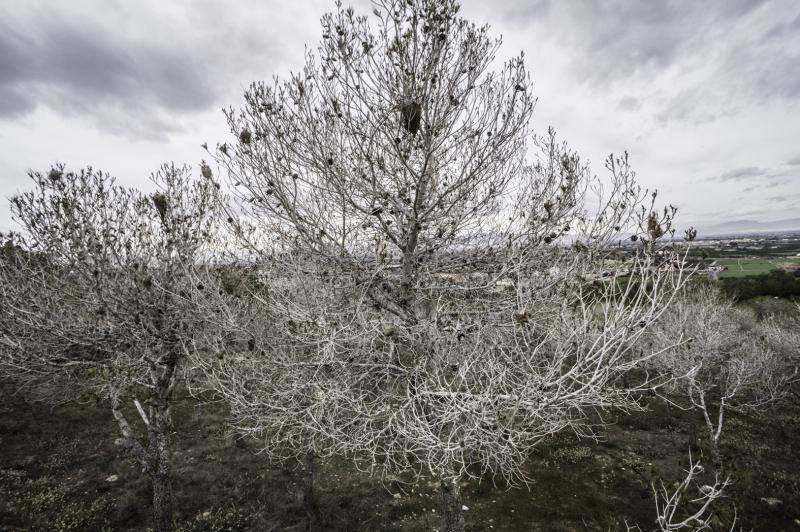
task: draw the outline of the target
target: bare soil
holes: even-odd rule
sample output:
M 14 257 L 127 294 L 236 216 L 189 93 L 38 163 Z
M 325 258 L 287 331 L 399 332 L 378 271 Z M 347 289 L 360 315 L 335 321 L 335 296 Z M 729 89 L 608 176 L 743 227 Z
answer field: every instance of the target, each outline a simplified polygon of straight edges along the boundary
M 626 530 L 626 523 L 652 531 L 655 519 L 651 483 L 663 481 L 668 487 L 682 478 L 688 462 L 690 413 L 667 405 L 656 398 L 649 398 L 648 411 L 628 416 L 611 416 L 599 442 L 563 435 L 544 443 L 527 465 L 535 481 L 527 488 L 510 488 L 490 482 L 465 483 L 462 490 L 468 530 L 531 531 Z M 0 387 L 0 531 L 35 530 L 96 530 L 145 531 L 149 523 L 149 482 L 114 439 L 119 437 L 110 411 L 99 404 L 66 404 L 55 407 L 29 401 L 6 385 Z M 178 527 L 184 532 L 249 530 L 258 531 L 306 530 L 305 514 L 301 506 L 302 470 L 299 463 L 273 464 L 257 453 L 257 442 L 226 437 L 224 407 L 182 396 L 174 412 L 174 481 Z M 727 473 L 735 480 L 726 499 L 718 507 L 714 531 L 737 515 L 742 530 L 787 531 L 800 529 L 800 401 L 796 395 L 761 416 L 732 412 L 722 438 Z M 438 528 L 439 496 L 433 478 L 380 480 L 355 470 L 349 460 L 325 460 L 317 467 L 323 531 L 425 531 Z M 703 448 L 692 452 L 703 463 Z

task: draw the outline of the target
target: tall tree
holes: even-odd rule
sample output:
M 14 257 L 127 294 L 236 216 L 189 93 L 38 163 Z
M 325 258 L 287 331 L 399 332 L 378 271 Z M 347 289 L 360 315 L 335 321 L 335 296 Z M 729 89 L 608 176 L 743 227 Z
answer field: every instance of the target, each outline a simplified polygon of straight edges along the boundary
M 341 7 L 322 18 L 323 38 L 316 52 L 308 52 L 304 69 L 284 80 L 251 85 L 242 110 L 226 112 L 235 142 L 218 145 L 215 159 L 229 173 L 237 202 L 228 219 L 232 231 L 262 262 L 270 288 L 262 303 L 270 310 L 272 335 L 252 353 L 228 352 L 216 387 L 230 398 L 240 431 L 264 432 L 266 442 L 286 441 L 285 434 L 314 433 L 327 452 L 352 453 L 358 464 L 372 470 L 432 472 L 441 483 L 443 530 L 464 530 L 460 488 L 461 480 L 489 473 L 513 482 L 527 480 L 521 464 L 535 443 L 565 428 L 590 434 L 589 410 L 638 407 L 632 390 L 614 386 L 617 377 L 653 353 L 634 354 L 631 345 L 665 308 L 682 279 L 682 260 L 658 241 L 671 231 L 672 209 L 656 214 L 646 194 L 637 187 L 626 157 L 608 157 L 609 180 L 594 179 L 585 163 L 552 133 L 532 137 L 529 127 L 535 101 L 522 55 L 493 70 L 499 43 L 488 31 L 461 18 L 454 0 L 380 0 L 371 19 Z M 634 231 L 627 262 L 608 260 L 607 246 L 625 231 Z

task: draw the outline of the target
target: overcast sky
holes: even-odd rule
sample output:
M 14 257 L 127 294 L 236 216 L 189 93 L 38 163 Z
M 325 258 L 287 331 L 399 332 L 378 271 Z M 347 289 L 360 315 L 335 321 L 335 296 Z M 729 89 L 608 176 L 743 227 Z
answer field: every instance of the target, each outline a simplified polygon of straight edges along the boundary
M 501 57 L 524 51 L 538 99 L 533 126 L 542 133 L 551 124 L 602 173 L 605 154 L 628 150 L 640 180 L 679 207 L 682 223 L 704 225 L 743 219 L 767 221 L 800 216 L 800 3 L 796 0 L 685 0 L 677 1 L 625 0 L 465 0 L 462 13 L 476 22 L 487 22 L 504 41 Z M 75 169 L 88 164 L 112 173 L 124 184 L 149 187 L 148 175 L 167 160 L 197 164 L 203 156 L 200 144 L 228 140 L 221 107 L 240 106 L 244 89 L 250 82 L 284 75 L 301 67 L 305 44 L 312 46 L 320 39 L 319 18 L 334 2 L 317 0 L 69 0 L 0 0 L 0 192 L 6 197 L 27 187 L 26 169 L 45 169 L 59 161 Z M 11 226 L 6 200 L 0 204 L 0 231 Z M 369 1 L 351 1 L 359 12 L 370 12 Z

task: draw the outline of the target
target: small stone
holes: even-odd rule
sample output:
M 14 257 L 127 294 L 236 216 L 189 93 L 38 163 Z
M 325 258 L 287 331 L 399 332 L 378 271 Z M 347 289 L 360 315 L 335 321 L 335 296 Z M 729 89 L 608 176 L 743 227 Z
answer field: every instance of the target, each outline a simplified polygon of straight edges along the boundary
M 112 475 L 111 475 L 105 479 L 108 482 L 115 482 L 119 479 L 118 475 L 114 474 Z
M 761 501 L 765 502 L 771 508 L 779 505 L 782 504 L 782 501 L 776 498 L 772 497 L 768 497 L 764 498 L 762 496 Z
M 465 505 L 462 505 L 462 511 L 468 511 L 469 509 L 469 507 Z

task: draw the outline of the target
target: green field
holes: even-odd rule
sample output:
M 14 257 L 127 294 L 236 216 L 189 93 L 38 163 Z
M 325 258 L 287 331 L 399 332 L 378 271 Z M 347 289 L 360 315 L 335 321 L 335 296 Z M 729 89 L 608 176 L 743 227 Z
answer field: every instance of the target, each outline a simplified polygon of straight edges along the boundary
M 721 274 L 722 278 L 755 276 L 767 273 L 777 268 L 786 266 L 790 264 L 800 264 L 799 260 L 794 258 L 782 259 L 750 258 L 720 258 L 715 260 L 715 264 L 723 266 L 726 268 Z

